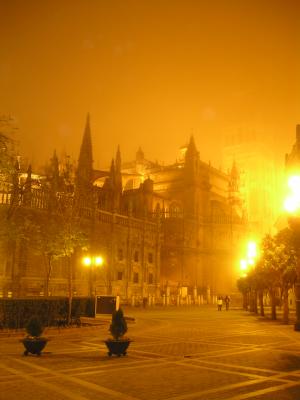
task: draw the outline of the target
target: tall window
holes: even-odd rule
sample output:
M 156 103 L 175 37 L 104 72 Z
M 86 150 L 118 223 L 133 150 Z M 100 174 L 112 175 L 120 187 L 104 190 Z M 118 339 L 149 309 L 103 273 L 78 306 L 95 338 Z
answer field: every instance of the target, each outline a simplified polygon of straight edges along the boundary
M 122 280 L 123 274 L 123 272 L 122 271 L 118 271 L 117 274 L 117 280 Z
M 148 254 L 148 262 L 152 264 L 153 262 L 153 254 L 154 253 L 150 252 Z
M 180 204 L 176 202 L 172 202 L 170 205 L 169 210 L 170 217 L 175 218 L 177 218 L 181 216 L 182 210 Z
M 148 282 L 149 284 L 153 284 L 153 273 L 149 273 L 148 278 Z
M 136 251 L 134 253 L 134 261 L 137 262 L 139 261 L 139 253 L 140 252 Z
M 118 260 L 121 261 L 124 259 L 123 249 L 121 248 L 119 248 L 118 251 Z
M 139 274 L 136 272 L 134 272 L 133 275 L 133 281 L 134 283 L 138 283 L 139 281 Z

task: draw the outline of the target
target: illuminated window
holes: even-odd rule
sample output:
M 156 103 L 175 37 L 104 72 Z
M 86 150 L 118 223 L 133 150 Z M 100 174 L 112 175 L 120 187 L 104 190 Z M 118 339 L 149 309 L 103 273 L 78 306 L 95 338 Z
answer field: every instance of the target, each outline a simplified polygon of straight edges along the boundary
M 133 281 L 134 283 L 138 283 L 139 281 L 139 274 L 136 272 L 134 272 L 133 275 Z

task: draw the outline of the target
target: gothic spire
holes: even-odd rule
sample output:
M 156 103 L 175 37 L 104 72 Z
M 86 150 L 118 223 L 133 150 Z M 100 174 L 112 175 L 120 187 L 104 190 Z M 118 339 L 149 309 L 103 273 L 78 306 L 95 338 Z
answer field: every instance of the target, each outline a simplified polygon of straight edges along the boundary
M 235 161 L 234 159 L 232 166 L 230 174 L 229 188 L 230 192 L 238 192 L 239 190 L 239 183 L 240 177 L 239 172 Z
M 116 171 L 120 171 L 119 172 L 121 171 L 121 160 L 120 147 L 118 144 L 116 155 Z
M 194 137 L 195 136 L 191 135 L 189 143 L 187 149 L 186 154 L 186 158 L 193 156 L 198 156 L 199 153 L 198 152 L 195 143 Z
M 185 154 L 185 168 L 187 176 L 187 177 L 192 178 L 196 175 L 198 169 L 199 159 L 199 153 L 196 147 L 193 135 L 192 135 Z
M 115 188 L 116 178 L 116 173 L 114 160 L 113 158 L 111 162 L 110 173 L 110 188 L 113 189 Z
M 77 187 L 80 191 L 89 190 L 92 188 L 93 170 L 92 144 L 91 138 L 90 119 L 89 114 L 87 114 L 86 124 L 80 149 L 80 153 L 78 162 L 78 166 L 76 174 L 76 183 Z
M 115 169 L 115 179 L 116 187 L 117 191 L 122 192 L 122 180 L 121 163 L 121 159 L 120 146 L 118 145 L 116 156 Z
M 136 153 L 136 162 L 138 163 L 142 163 L 144 160 L 144 153 L 141 148 L 141 146 L 139 146 L 139 148 L 137 152 Z

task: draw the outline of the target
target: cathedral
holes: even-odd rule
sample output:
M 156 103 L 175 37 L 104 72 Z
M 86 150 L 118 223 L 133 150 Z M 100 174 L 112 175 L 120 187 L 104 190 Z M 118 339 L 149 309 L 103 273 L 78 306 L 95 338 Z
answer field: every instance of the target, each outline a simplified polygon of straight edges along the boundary
M 26 174 L 17 169 L 10 185 L 1 183 L 0 200 L 2 210 L 13 215 L 23 210 L 40 215 L 57 214 L 58 220 L 70 230 L 74 219 L 88 232 L 88 242 L 62 257 L 53 257 L 53 267 L 45 274 L 41 254 L 33 250 L 35 244 L 24 245 L 22 238 L 13 244 L 14 251 L 8 251 L 8 244 L 1 236 L 0 297 L 55 296 L 65 296 L 70 289 L 73 295 L 79 296 L 109 294 L 120 296 L 121 302 L 134 305 L 141 303 L 146 298 L 149 304 L 197 304 L 212 302 L 217 295 L 231 294 L 234 289 L 237 276 L 237 266 L 239 250 L 247 231 L 247 222 L 244 211 L 243 201 L 240 195 L 240 180 L 238 170 L 234 162 L 229 173 L 224 173 L 201 160 L 193 136 L 181 151 L 181 157 L 173 164 L 164 166 L 146 159 L 141 147 L 137 151 L 135 160 L 123 163 L 119 147 L 109 170 L 94 170 L 93 165 L 92 136 L 88 115 L 84 132 L 77 167 L 73 168 L 66 160 L 59 160 L 54 152 L 47 177 L 34 175 L 29 166 Z M 82 261 L 87 254 L 91 255 L 89 268 Z M 101 266 L 95 262 L 100 256 L 103 261 Z

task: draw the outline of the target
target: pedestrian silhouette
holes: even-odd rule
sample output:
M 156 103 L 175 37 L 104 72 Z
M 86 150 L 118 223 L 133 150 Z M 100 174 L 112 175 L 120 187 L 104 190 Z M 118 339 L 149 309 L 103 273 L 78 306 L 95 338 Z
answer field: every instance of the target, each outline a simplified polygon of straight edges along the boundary
M 223 301 L 221 296 L 219 296 L 217 300 L 218 311 L 221 311 L 222 309 L 222 307 Z
M 227 294 L 225 298 L 226 299 L 224 299 L 226 307 L 226 311 L 227 310 L 229 309 L 230 299 L 230 298 Z

